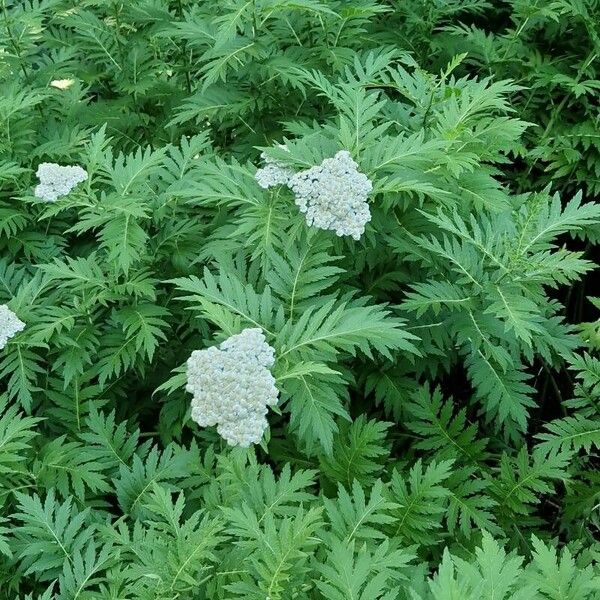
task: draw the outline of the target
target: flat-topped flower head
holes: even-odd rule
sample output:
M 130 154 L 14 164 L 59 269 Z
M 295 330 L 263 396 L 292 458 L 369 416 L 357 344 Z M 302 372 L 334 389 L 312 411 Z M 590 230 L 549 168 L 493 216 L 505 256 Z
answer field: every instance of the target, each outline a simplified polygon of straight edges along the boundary
M 305 214 L 307 224 L 321 229 L 334 231 L 338 236 L 350 236 L 356 240 L 360 239 L 371 216 L 368 204 L 368 195 L 372 190 L 372 184 L 366 175 L 358 171 L 358 166 L 347 151 L 338 151 L 333 158 L 326 159 L 319 165 L 297 173 L 290 177 L 288 184 L 295 196 L 295 201 L 301 212 Z
M 264 167 L 258 169 L 255 174 L 255 178 L 259 186 L 265 189 L 280 185 L 287 185 L 290 179 L 294 175 L 294 171 L 288 167 L 282 162 L 268 156 L 263 152 L 260 156 L 264 163 Z M 277 145 L 283 149 L 287 149 L 285 145 Z
M 87 172 L 81 166 L 63 166 L 53 163 L 41 163 L 38 167 L 36 174 L 40 183 L 35 187 L 34 194 L 36 197 L 48 202 L 54 202 L 59 198 L 68 194 L 80 183 L 86 180 L 88 176 Z
M 187 381 L 186 390 L 192 394 L 191 411 L 191 418 L 202 427 L 217 426 L 217 431 L 230 445 L 247 447 L 251 444 L 260 442 L 268 424 L 266 418 L 268 407 L 277 403 L 278 391 L 275 385 L 275 380 L 269 369 L 274 363 L 274 349 L 268 345 L 261 330 L 257 328 L 248 328 L 222 342 L 220 346 L 194 351 L 187 362 Z
M 9 309 L 7 305 L 0 305 L 0 350 L 5 347 L 9 339 L 25 328 L 25 324 L 18 318 L 14 312 Z

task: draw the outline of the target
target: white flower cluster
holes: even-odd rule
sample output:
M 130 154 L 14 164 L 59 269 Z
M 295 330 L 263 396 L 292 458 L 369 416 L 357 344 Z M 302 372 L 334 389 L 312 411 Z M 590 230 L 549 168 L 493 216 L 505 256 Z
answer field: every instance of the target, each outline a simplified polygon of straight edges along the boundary
M 40 182 L 35 188 L 34 193 L 36 197 L 48 202 L 54 202 L 60 197 L 69 194 L 74 187 L 87 179 L 88 175 L 84 168 L 77 166 L 63 166 L 53 163 L 41 163 L 38 167 L 36 174 Z
M 368 195 L 372 190 L 372 184 L 366 175 L 358 171 L 358 166 L 347 151 L 338 151 L 333 158 L 326 159 L 319 165 L 297 173 L 290 178 L 288 184 L 294 193 L 296 203 L 304 214 L 308 224 L 324 230 L 333 230 L 339 236 L 350 235 L 357 241 L 364 232 L 365 226 L 371 217 L 367 199 Z
M 5 347 L 9 339 L 25 328 L 25 324 L 17 317 L 15 313 L 10 310 L 7 305 L 0 305 L 0 350 Z
M 269 407 L 277 403 L 278 391 L 275 385 L 275 380 L 269 369 L 274 363 L 274 349 L 268 345 L 261 330 L 257 328 L 248 328 L 222 342 L 219 347 L 211 347 L 193 352 L 187 362 L 187 381 L 186 390 L 193 395 L 191 414 L 192 419 L 202 427 L 217 425 L 217 431 L 230 445 L 246 447 L 261 440 L 267 425 L 266 415 Z
M 360 239 L 371 216 L 368 204 L 368 196 L 374 187 L 366 175 L 358 171 L 358 166 L 348 151 L 343 150 L 336 153 L 334 157 L 323 160 L 321 164 L 296 173 L 282 162 L 269 157 L 264 152 L 260 155 L 265 165 L 256 171 L 255 178 L 259 186 L 265 189 L 280 185 L 286 185 L 294 192 L 296 205 L 305 216 L 308 225 L 327 230 L 332 230 L 339 236 L 351 236 L 356 240 Z M 278 146 L 287 150 L 285 145 Z
M 279 185 L 287 185 L 290 178 L 294 175 L 294 171 L 281 162 L 267 156 L 264 152 L 260 154 L 265 166 L 258 169 L 255 174 L 255 178 L 259 186 L 265 189 Z M 285 146 L 279 146 L 285 149 Z

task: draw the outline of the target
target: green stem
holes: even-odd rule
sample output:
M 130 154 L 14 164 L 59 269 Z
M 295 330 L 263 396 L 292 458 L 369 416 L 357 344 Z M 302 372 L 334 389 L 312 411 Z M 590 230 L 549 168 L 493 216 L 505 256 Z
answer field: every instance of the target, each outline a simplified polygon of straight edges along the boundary
M 9 19 L 6 4 L 6 0 L 2 0 L 2 9 L 5 26 L 8 37 L 14 53 L 18 60 L 21 69 L 25 77 L 27 83 L 30 83 L 30 77 L 28 71 L 23 63 L 21 53 L 16 40 L 13 35 L 12 31 L 9 24 Z
M 567 102 L 572 94 L 568 93 L 563 96 L 561 101 L 557 106 L 556 110 L 554 110 L 537 144 L 539 146 L 543 146 L 548 139 L 550 133 L 557 119 L 565 107 Z M 594 61 L 597 56 L 597 53 L 592 52 L 578 70 L 575 80 L 575 85 L 577 85 L 583 75 L 585 69 Z M 531 173 L 538 160 L 537 157 L 530 166 L 527 175 L 528 177 Z
M 113 8 L 115 21 L 116 33 L 116 40 L 119 54 L 120 64 L 122 68 L 124 64 L 124 53 L 123 48 L 120 37 L 121 24 L 120 19 L 120 10 L 118 6 L 118 2 L 113 2 Z
M 191 63 L 188 59 L 187 48 L 187 41 L 183 39 L 181 50 L 186 87 L 188 94 L 192 94 L 192 87 L 190 73 Z M 177 0 L 177 15 L 179 19 L 184 19 L 182 0 Z

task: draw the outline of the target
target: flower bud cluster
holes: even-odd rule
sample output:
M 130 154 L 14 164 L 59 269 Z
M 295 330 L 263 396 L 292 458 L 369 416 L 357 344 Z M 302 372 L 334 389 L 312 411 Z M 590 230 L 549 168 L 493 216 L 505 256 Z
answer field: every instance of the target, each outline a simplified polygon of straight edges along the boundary
M 211 347 L 193 352 L 187 362 L 187 381 L 186 390 L 193 395 L 191 414 L 192 419 L 202 427 L 217 425 L 217 432 L 231 445 L 245 447 L 260 441 L 268 424 L 265 416 L 269 407 L 277 403 L 278 391 L 275 385 L 275 380 L 269 369 L 274 363 L 274 349 L 268 345 L 261 330 L 257 328 L 248 328 L 222 342 L 219 347 Z
M 40 183 L 35 187 L 34 194 L 36 197 L 48 202 L 54 202 L 60 197 L 69 194 L 74 187 L 87 179 L 88 175 L 84 168 L 77 166 L 63 166 L 53 163 L 40 163 L 36 173 Z
M 308 224 L 324 230 L 332 230 L 339 236 L 350 236 L 357 241 L 364 232 L 365 226 L 371 217 L 367 199 L 373 185 L 366 175 L 358 171 L 358 166 L 347 151 L 338 151 L 333 158 L 326 159 L 319 165 L 297 173 L 290 178 L 288 184 L 294 193 L 296 203 L 305 217 Z
M 0 350 L 5 347 L 9 339 L 25 328 L 25 324 L 17 317 L 15 313 L 10 310 L 7 305 L 0 305 Z
M 259 186 L 265 189 L 280 185 L 287 185 L 289 180 L 293 175 L 294 171 L 281 162 L 268 156 L 263 152 L 261 156 L 265 166 L 257 170 L 255 174 L 255 178 Z

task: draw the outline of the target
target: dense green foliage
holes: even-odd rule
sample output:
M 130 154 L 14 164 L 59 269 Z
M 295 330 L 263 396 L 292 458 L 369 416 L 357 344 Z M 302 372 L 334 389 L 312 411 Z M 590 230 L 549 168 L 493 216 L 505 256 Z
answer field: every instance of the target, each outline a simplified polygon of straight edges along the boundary
M 600 49 L 600 0 L 0 0 L 0 304 L 7 304 L 26 325 L 0 352 L 0 598 L 40 600 L 310 599 L 345 600 L 591 600 L 600 597 L 600 326 L 596 316 L 600 300 L 585 297 L 600 227 Z M 216 344 L 248 327 L 260 327 L 277 354 L 273 372 L 281 395 L 262 443 L 249 449 L 228 447 L 213 428 L 199 428 L 190 418 L 184 366 L 192 351 Z M 287 187 L 260 188 L 254 178 L 261 151 L 297 170 L 315 166 L 344 148 L 373 183 L 370 223 L 359 241 L 307 226 Z M 35 197 L 36 169 L 41 162 L 82 165 L 90 176 L 69 195 L 48 204 Z

